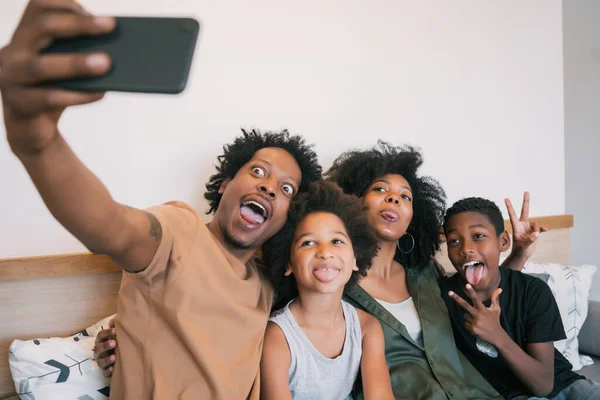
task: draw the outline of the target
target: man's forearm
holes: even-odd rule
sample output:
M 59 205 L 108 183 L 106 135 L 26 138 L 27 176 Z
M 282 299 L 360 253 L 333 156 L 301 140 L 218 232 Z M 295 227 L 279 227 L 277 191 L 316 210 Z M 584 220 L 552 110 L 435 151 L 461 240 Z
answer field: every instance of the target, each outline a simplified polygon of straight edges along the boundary
M 102 183 L 78 158 L 71 149 L 62 136 L 59 135 L 39 153 L 31 154 L 21 154 L 15 152 L 25 167 L 46 205 L 54 217 L 68 230 L 92 251 L 102 253 L 118 252 L 120 245 L 119 241 L 122 236 L 113 234 L 119 229 L 118 225 L 122 222 L 123 206 L 115 202 L 106 188 Z

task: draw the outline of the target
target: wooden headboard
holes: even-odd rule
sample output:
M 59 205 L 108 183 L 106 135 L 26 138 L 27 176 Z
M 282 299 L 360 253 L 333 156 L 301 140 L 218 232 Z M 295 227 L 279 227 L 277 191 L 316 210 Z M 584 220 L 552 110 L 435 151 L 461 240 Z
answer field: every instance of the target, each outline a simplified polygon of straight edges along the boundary
M 39 337 L 64 336 L 72 334 L 116 312 L 118 292 L 121 278 L 121 271 L 108 257 L 92 254 L 65 255 L 8 259 L 0 260 L 0 334 L 0 399 L 15 393 L 8 365 L 8 350 L 13 339 L 31 339 Z M 573 225 L 573 217 L 569 215 L 532 218 L 551 230 L 540 237 L 533 261 L 559 262 L 565 264 L 569 263 L 569 230 Z M 453 270 L 447 259 L 444 244 L 441 251 L 436 257 L 449 272 Z M 506 223 L 507 228 L 510 233 L 510 224 Z
M 8 352 L 10 344 L 14 339 L 31 339 L 39 337 L 64 336 L 72 334 L 116 312 L 118 291 L 121 279 L 121 271 L 108 257 L 92 254 L 63 255 L 0 260 L 0 399 L 15 393 L 14 385 L 8 368 Z

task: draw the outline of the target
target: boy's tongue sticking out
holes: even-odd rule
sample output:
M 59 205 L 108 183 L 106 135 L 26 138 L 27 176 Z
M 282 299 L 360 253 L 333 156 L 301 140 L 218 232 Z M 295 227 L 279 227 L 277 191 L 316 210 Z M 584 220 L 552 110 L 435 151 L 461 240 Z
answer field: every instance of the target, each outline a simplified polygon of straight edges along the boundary
M 476 286 L 480 282 L 483 275 L 484 269 L 484 264 L 478 261 L 475 261 L 464 264 L 463 266 L 466 279 L 472 286 Z

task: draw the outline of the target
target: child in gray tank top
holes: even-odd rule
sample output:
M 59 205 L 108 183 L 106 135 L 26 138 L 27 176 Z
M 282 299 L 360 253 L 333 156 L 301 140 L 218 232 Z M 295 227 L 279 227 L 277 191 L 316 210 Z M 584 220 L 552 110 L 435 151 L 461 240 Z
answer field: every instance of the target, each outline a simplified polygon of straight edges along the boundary
M 351 393 L 360 368 L 365 399 L 393 399 L 389 374 L 385 358 L 383 333 L 379 320 L 341 300 L 344 288 L 357 282 L 360 274 L 364 276 L 377 250 L 377 241 L 361 210 L 361 203 L 358 198 L 344 194 L 335 184 L 328 182 L 312 183 L 307 192 L 298 195 L 290 208 L 288 219 L 282 230 L 263 247 L 263 258 L 278 294 L 277 303 L 284 307 L 272 314 L 266 332 L 261 363 L 261 399 L 332 400 L 352 399 Z

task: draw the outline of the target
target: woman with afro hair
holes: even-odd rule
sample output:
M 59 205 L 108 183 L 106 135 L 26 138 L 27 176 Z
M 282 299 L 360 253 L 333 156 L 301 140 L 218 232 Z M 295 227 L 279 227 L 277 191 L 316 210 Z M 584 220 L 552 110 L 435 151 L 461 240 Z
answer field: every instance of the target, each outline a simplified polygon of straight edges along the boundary
M 344 300 L 376 317 L 381 323 L 384 332 L 387 361 L 395 398 L 417 399 L 502 398 L 456 348 L 448 315 L 437 284 L 443 277 L 439 266 L 432 257 L 440 247 L 440 228 L 446 205 L 446 193 L 436 179 L 418 174 L 424 159 L 419 149 L 409 146 L 398 147 L 379 140 L 378 146 L 365 150 L 353 150 L 341 154 L 324 176 L 339 185 L 345 193 L 356 195 L 362 199 L 363 211 L 379 242 L 379 249 L 366 276 L 358 284 L 346 289 Z M 357 383 L 356 398 L 363 398 L 359 379 Z

